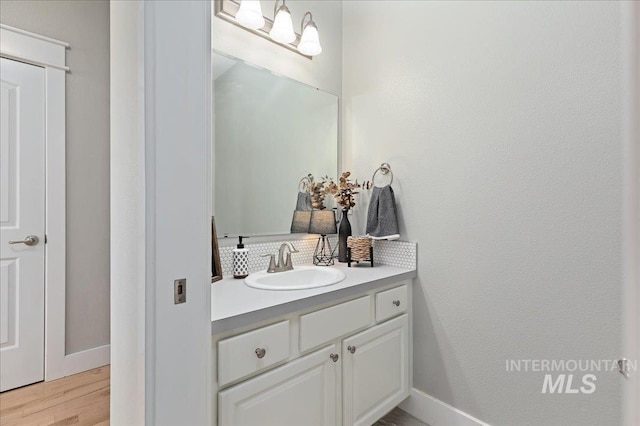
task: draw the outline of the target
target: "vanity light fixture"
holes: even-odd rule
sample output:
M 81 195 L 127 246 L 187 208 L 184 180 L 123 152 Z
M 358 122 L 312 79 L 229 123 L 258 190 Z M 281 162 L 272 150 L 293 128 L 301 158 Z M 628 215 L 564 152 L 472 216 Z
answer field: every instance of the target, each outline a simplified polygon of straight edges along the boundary
M 273 40 L 279 43 L 287 44 L 295 41 L 297 37 L 294 31 L 291 14 L 285 3 L 286 0 L 282 0 L 282 4 L 278 9 L 279 0 L 276 0 L 274 7 L 274 21 L 273 26 L 269 34 Z
M 261 5 L 259 0 L 241 0 L 239 9 L 234 19 L 243 26 L 255 30 L 262 28 L 265 24 L 265 20 L 262 13 Z
M 316 56 L 322 52 L 322 48 L 320 44 L 318 30 L 310 12 L 307 12 L 303 17 L 301 23 L 301 29 L 302 33 L 300 41 L 298 45 L 298 49 L 302 54 L 310 56 Z M 308 15 L 309 19 L 305 25 L 305 19 Z
M 301 23 L 301 30 L 299 35 L 294 29 L 292 15 L 284 0 L 275 0 L 273 18 L 262 16 L 261 2 L 257 0 L 214 0 L 216 16 L 268 40 L 310 59 L 322 52 L 317 26 L 313 20 L 311 12 L 304 13 Z

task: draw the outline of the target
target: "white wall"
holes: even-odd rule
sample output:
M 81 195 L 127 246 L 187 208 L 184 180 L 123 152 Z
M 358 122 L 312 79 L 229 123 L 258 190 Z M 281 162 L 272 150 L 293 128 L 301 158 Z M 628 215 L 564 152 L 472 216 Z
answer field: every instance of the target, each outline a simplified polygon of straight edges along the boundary
M 626 2 L 622 6 L 624 36 L 622 43 L 625 67 L 624 84 L 624 101 L 626 112 L 624 124 L 625 129 L 624 133 L 625 145 L 624 156 L 625 160 L 624 221 L 623 233 L 624 237 L 624 288 L 623 292 L 624 310 L 624 332 L 623 336 L 624 356 L 634 361 L 640 358 L 640 119 L 640 2 Z M 640 377 L 636 374 L 632 374 L 626 384 L 624 391 L 624 418 L 626 426 L 634 426 L 640 423 Z
M 110 424 L 120 424 L 143 425 L 145 418 L 145 363 L 146 273 L 145 185 L 145 167 L 144 84 L 144 39 L 143 35 L 144 9 L 142 2 L 113 2 L 110 9 L 111 80 L 110 84 L 111 94 L 111 275 L 113 282 L 111 289 L 111 371 Z
M 419 243 L 419 276 L 414 296 L 414 387 L 493 425 L 615 425 L 620 423 L 621 377 L 617 372 L 597 373 L 597 391 L 591 395 L 541 395 L 543 373 L 505 373 L 505 359 L 617 359 L 621 352 L 621 190 L 622 186 L 620 12 L 617 2 L 445 2 L 355 1 L 344 3 L 344 68 L 343 81 L 345 166 L 366 177 L 384 160 L 392 165 L 402 221 L 402 237 Z
M 110 289 L 109 260 L 110 245 L 109 238 L 109 2 L 105 0 L 93 1 L 29 1 L 3 0 L 0 4 L 0 22 L 12 26 L 70 43 L 71 49 L 66 52 L 67 64 L 73 71 L 66 76 L 66 179 L 67 183 L 66 300 L 66 353 L 69 354 L 109 344 L 109 293 Z
M 211 425 L 211 308 L 210 304 L 211 192 L 211 113 L 212 109 L 211 84 L 211 3 L 200 1 L 160 1 L 145 3 L 145 112 L 147 256 L 147 387 L 147 423 L 155 425 Z M 187 279 L 186 304 L 174 305 L 174 279 Z
M 113 278 L 114 342 L 112 348 L 112 424 L 185 425 L 211 425 L 210 231 L 211 203 L 211 50 L 210 3 L 199 1 L 138 2 L 116 2 L 113 6 L 112 20 L 114 108 L 122 108 L 113 116 L 112 173 L 114 208 L 122 208 L 113 217 L 112 240 L 115 251 L 112 266 Z M 186 303 L 175 305 L 173 296 L 174 279 L 187 279 Z

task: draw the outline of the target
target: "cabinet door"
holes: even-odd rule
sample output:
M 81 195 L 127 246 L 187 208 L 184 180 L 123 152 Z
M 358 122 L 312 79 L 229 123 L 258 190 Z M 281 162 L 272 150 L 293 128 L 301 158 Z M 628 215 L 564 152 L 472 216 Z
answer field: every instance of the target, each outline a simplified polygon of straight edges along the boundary
M 343 341 L 343 393 L 344 399 L 343 412 L 344 426 L 353 425 L 370 425 L 409 396 L 408 314 L 396 318 L 364 331 Z
M 280 367 L 220 392 L 218 396 L 219 426 L 267 426 L 271 425 L 276 426 L 334 426 L 340 420 L 337 412 L 338 384 L 338 370 L 340 363 L 335 344 L 290 362 Z

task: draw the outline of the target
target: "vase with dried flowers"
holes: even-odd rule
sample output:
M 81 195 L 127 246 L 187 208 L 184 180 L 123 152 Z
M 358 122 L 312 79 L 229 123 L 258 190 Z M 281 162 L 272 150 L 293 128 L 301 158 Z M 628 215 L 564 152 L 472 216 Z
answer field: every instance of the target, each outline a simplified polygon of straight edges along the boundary
M 338 258 L 339 262 L 347 262 L 347 238 L 352 235 L 351 225 L 348 218 L 348 211 L 355 206 L 355 195 L 359 193 L 357 190 L 361 187 L 356 178 L 355 182 L 351 180 L 351 172 L 347 171 L 342 173 L 337 183 L 330 179 L 326 185 L 325 192 L 333 196 L 342 210 L 342 214 L 339 229 Z

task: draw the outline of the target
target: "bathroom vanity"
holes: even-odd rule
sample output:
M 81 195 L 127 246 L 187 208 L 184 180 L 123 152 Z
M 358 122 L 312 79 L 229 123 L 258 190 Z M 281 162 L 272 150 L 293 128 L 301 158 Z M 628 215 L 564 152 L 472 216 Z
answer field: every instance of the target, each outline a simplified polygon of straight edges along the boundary
M 226 278 L 211 284 L 212 328 L 212 390 L 213 424 L 220 426 L 302 426 L 371 425 L 407 397 L 412 384 L 411 303 L 412 286 L 416 273 L 416 243 L 393 241 L 376 241 L 376 266 L 347 268 L 345 264 L 321 268 L 300 266 L 312 260 L 317 238 L 295 237 L 296 251 L 289 247 L 294 271 L 276 272 L 283 265 L 281 240 L 246 245 L 250 249 L 244 265 L 251 273 L 246 284 L 240 279 Z M 233 246 L 224 243 L 224 237 L 284 235 L 292 229 L 292 209 L 300 190 L 298 182 L 304 176 L 336 176 L 338 171 L 338 97 L 224 54 L 214 53 L 215 166 L 215 221 L 222 243 L 218 251 L 223 278 L 232 276 Z M 278 264 L 265 258 L 279 251 Z
M 212 285 L 213 383 L 213 423 L 220 426 L 295 425 L 371 425 L 407 397 L 411 386 L 411 292 L 416 270 L 383 265 L 373 268 L 348 268 L 344 265 L 335 265 L 347 275 L 343 282 L 330 286 L 305 290 L 278 291 L 250 288 L 240 280 L 225 279 Z

